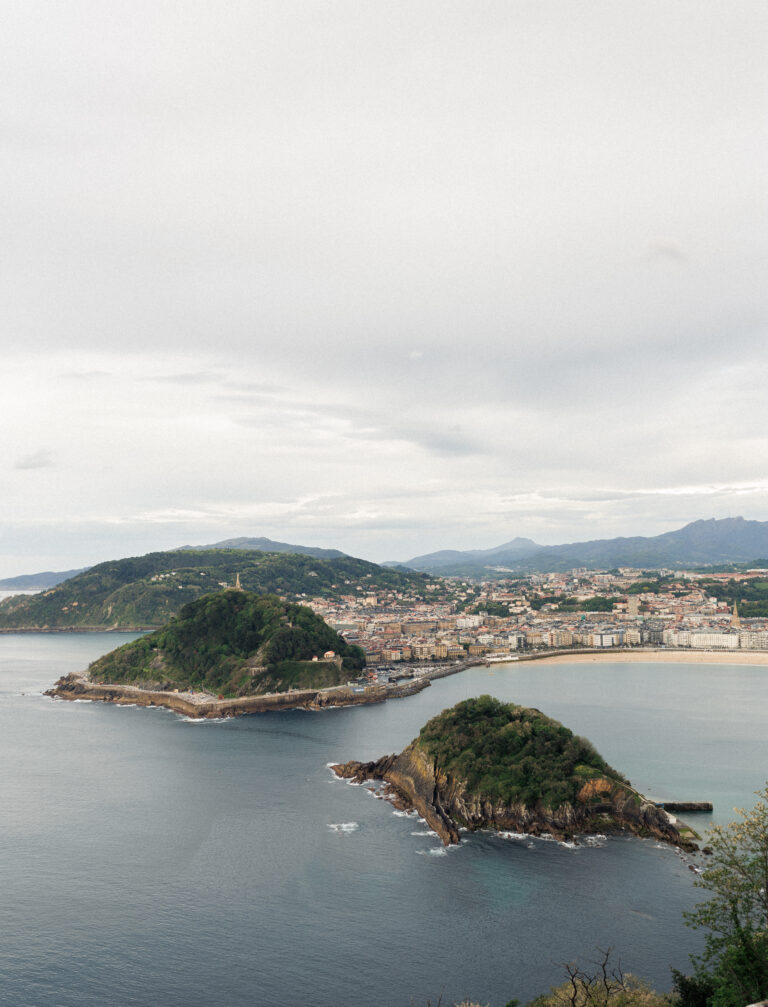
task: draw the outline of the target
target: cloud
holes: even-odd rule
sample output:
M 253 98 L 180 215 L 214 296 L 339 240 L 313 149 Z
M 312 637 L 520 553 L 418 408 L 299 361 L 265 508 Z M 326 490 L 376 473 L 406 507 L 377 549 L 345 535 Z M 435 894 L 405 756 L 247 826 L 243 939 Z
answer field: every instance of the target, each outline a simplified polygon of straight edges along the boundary
M 146 377 L 145 380 L 159 383 L 166 383 L 182 385 L 203 385 L 218 382 L 220 379 L 218 375 L 203 371 L 170 374 L 154 375 Z
M 647 256 L 650 261 L 663 261 L 684 264 L 686 264 L 691 260 L 680 244 L 671 239 L 663 238 L 657 238 L 649 243 Z
M 47 449 L 40 449 L 36 451 L 18 458 L 14 467 L 20 470 L 30 470 L 51 467 L 55 464 L 53 453 Z
M 768 134 L 768 65 L 763 56 L 768 7 L 760 0 L 734 5 L 603 5 L 586 16 L 576 5 L 512 5 L 490 0 L 479 19 L 471 5 L 399 0 L 383 5 L 348 0 L 307 10 L 294 3 L 199 5 L 188 19 L 172 3 L 110 9 L 72 0 L 63 11 L 33 6 L 9 12 L 0 41 L 0 57 L 14 77 L 14 106 L 0 178 L 6 225 L 0 287 L 4 324 L 15 336 L 0 373 L 4 418 L 0 463 L 7 470 L 50 466 L 58 458 L 56 497 L 29 493 L 30 480 L 20 475 L 4 485 L 4 519 L 27 532 L 30 551 L 40 526 L 87 527 L 101 550 L 110 541 L 157 547 L 181 525 L 185 538 L 257 534 L 298 541 L 300 533 L 359 554 L 390 559 L 445 546 L 490 546 L 522 533 L 547 542 L 666 530 L 671 519 L 730 514 L 745 501 L 751 517 L 768 517 L 763 486 L 768 424 L 768 293 L 764 277 L 768 232 L 754 225 L 764 201 L 763 163 Z

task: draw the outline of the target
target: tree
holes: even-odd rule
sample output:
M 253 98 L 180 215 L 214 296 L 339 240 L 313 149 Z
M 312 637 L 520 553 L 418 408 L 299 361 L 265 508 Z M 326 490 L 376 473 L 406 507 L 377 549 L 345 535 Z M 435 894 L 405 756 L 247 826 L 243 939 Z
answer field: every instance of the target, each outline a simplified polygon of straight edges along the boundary
M 623 971 L 620 961 L 613 961 L 611 948 L 604 950 L 597 948 L 600 957 L 584 967 L 575 962 L 562 963 L 562 967 L 567 977 L 564 983 L 532 1001 L 527 1007 L 670 1007 L 672 1001 L 668 996 L 654 992 L 646 983 Z
M 689 926 L 707 929 L 706 948 L 698 969 L 711 975 L 714 989 L 712 1007 L 736 1007 L 768 997 L 768 784 L 755 795 L 760 799 L 751 810 L 736 809 L 741 819 L 724 826 L 716 826 L 708 835 L 712 856 L 711 864 L 694 884 L 711 894 L 709 898 L 684 915 Z

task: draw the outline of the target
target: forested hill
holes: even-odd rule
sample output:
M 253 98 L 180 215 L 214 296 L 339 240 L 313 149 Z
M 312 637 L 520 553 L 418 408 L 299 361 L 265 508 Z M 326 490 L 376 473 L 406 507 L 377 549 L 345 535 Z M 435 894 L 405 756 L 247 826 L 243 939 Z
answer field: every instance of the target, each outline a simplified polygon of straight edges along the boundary
M 326 559 L 293 554 L 230 550 L 160 552 L 102 563 L 39 595 L 10 597 L 0 604 L 0 629 L 152 628 L 164 625 L 182 606 L 208 593 L 233 585 L 238 574 L 243 588 L 260 594 L 273 593 L 294 600 L 315 597 L 331 598 L 350 594 L 386 591 L 421 594 L 434 580 L 427 575 L 390 570 L 369 562 L 349 557 Z M 435 598 L 440 591 L 432 591 L 430 597 Z
M 229 589 L 205 596 L 187 605 L 164 628 L 114 650 L 91 664 L 89 671 L 93 681 L 158 686 L 163 689 L 200 689 L 226 696 L 243 696 L 285 691 L 291 688 L 319 688 L 341 684 L 354 677 L 366 662 L 362 649 L 349 644 L 308 607 L 282 601 L 277 597 Z
M 565 803 L 575 804 L 579 792 L 587 781 L 600 777 L 625 785 L 625 778 L 605 762 L 589 741 L 576 736 L 559 722 L 534 709 L 501 702 L 489 696 L 481 696 L 460 703 L 433 718 L 423 727 L 415 744 L 434 761 L 437 768 L 463 782 L 469 795 L 500 804 L 544 805 L 554 809 Z
M 625 830 L 693 849 L 695 836 L 686 826 L 677 827 L 666 813 L 633 789 L 628 781 L 606 763 L 589 741 L 574 735 L 569 729 L 535 709 L 504 703 L 488 695 L 466 700 L 430 719 L 413 742 L 398 754 L 367 763 L 352 761 L 333 767 L 338 776 L 360 782 L 369 779 L 387 780 L 406 807 L 414 807 L 447 844 L 460 842 L 460 829 L 492 829 L 541 835 L 547 833 L 566 840 L 580 834 Z

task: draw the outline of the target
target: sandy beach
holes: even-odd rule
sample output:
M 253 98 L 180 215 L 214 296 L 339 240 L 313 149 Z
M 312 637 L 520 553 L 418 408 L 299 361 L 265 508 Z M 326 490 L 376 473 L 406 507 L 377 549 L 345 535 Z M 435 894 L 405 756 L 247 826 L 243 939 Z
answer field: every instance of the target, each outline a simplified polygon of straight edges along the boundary
M 768 666 L 768 652 L 743 650 L 727 651 L 697 651 L 678 649 L 667 649 L 651 650 L 645 649 L 631 650 L 621 650 L 607 649 L 603 652 L 597 652 L 558 654 L 547 655 L 536 659 L 542 663 L 627 663 L 724 664 L 755 665 Z

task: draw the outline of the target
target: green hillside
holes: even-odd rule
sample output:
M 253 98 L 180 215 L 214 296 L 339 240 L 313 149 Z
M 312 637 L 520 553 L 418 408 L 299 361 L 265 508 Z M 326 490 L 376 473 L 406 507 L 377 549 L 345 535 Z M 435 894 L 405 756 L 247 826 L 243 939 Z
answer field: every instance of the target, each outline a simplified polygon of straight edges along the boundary
M 286 691 L 290 688 L 320 688 L 343 683 L 354 677 L 366 662 L 361 648 L 350 645 L 308 607 L 282 601 L 274 595 L 260 595 L 245 591 L 227 590 L 204 596 L 189 604 L 163 628 L 123 646 L 95 661 L 88 670 L 93 681 L 159 686 L 165 689 L 200 689 L 227 696 L 241 696 Z M 334 658 L 324 659 L 325 653 L 334 651 Z
M 464 701 L 434 717 L 421 730 L 415 745 L 434 760 L 437 769 L 465 783 L 469 795 L 498 804 L 557 807 L 567 803 L 574 804 L 585 783 L 598 777 L 606 777 L 622 783 L 628 782 L 606 763 L 589 741 L 576 736 L 566 727 L 535 709 L 503 703 L 487 695 Z
M 294 554 L 231 550 L 155 552 L 144 556 L 106 562 L 93 567 L 50 590 L 34 596 L 17 596 L 0 603 L 0 629 L 152 628 L 162 626 L 186 604 L 199 597 L 232 585 L 239 574 L 243 589 L 261 594 L 274 593 L 292 600 L 315 597 L 330 598 L 372 592 L 396 592 L 420 598 L 435 581 L 424 574 L 393 571 L 365 561 L 345 556 L 329 559 Z M 439 598 L 443 587 L 429 593 L 431 599 Z

